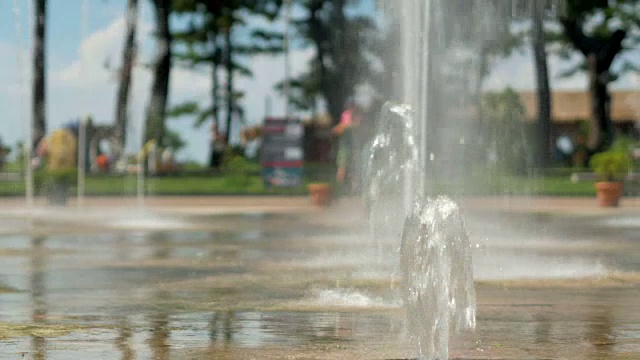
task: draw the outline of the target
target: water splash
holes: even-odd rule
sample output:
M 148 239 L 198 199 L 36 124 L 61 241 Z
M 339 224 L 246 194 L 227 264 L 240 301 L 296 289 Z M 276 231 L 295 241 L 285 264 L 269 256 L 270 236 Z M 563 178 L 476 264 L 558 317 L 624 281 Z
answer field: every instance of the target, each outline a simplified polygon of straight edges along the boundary
M 369 216 L 371 235 L 380 249 L 381 238 L 402 239 L 400 250 L 400 263 L 403 282 L 403 298 L 408 320 L 409 332 L 415 340 L 421 357 L 448 359 L 448 345 L 450 333 L 475 327 L 475 299 L 470 244 L 460 209 L 456 203 L 447 197 L 429 198 L 424 197 L 425 185 L 421 180 L 426 176 L 419 154 L 418 140 L 415 136 L 416 122 L 413 109 L 408 105 L 389 102 L 383 106 L 381 118 L 370 146 L 364 169 L 365 179 L 364 194 Z
M 413 110 L 410 105 L 388 102 L 383 106 L 381 117 L 370 145 L 363 171 L 365 181 L 363 193 L 370 221 L 370 230 L 372 238 L 379 242 L 381 237 L 389 235 L 397 239 L 401 234 L 404 220 L 411 211 L 418 187 L 416 181 L 419 177 L 418 144 L 415 134 L 415 120 Z
M 442 196 L 435 199 L 427 199 L 423 205 L 416 205 L 416 210 L 406 221 L 401 246 L 401 268 L 403 283 L 403 295 L 410 333 L 415 339 L 421 359 L 448 359 L 448 348 L 449 336 L 462 330 L 475 328 L 475 318 L 476 308 L 471 255 L 471 247 L 460 208 L 456 203 L 447 197 Z
M 475 327 L 475 300 L 470 243 L 461 212 L 457 204 L 447 197 L 425 198 L 435 190 L 427 181 L 446 183 L 450 191 L 461 192 L 465 180 L 473 178 L 473 170 L 486 150 L 480 113 L 483 78 L 487 70 L 486 48 L 506 39 L 514 21 L 530 18 L 531 2 L 524 0 L 473 2 L 462 0 L 400 0 L 386 2 L 385 9 L 392 13 L 401 33 L 399 54 L 402 68 L 392 69 L 399 73 L 401 88 L 393 89 L 398 98 L 410 105 L 388 104 L 383 108 L 381 122 L 371 146 L 365 176 L 368 181 L 364 186 L 372 238 L 379 239 L 379 229 L 387 228 L 396 239 L 402 234 L 400 257 L 405 307 L 407 311 L 409 330 L 415 338 L 421 359 L 448 359 L 449 334 Z M 547 3 L 549 13 L 565 12 L 563 0 L 553 0 Z

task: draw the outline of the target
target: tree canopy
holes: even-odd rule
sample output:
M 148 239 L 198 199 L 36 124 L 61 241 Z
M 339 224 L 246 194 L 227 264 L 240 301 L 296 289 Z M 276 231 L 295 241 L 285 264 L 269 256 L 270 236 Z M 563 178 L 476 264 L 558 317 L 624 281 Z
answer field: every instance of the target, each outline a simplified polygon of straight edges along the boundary
M 262 18 L 272 21 L 276 18 L 282 5 L 282 0 L 174 0 L 174 10 L 178 16 L 187 16 L 189 24 L 186 28 L 174 32 L 174 38 L 178 48 L 173 55 L 179 65 L 194 68 L 205 66 L 211 67 L 212 77 L 211 102 L 207 107 L 193 102 L 179 105 L 171 114 L 182 115 L 189 113 L 196 115 L 195 125 L 199 126 L 211 118 L 220 121 L 221 99 L 226 100 L 227 134 L 228 138 L 233 115 L 242 112 L 239 102 L 243 94 L 235 89 L 234 74 L 242 76 L 252 76 L 251 69 L 245 66 L 243 59 L 260 53 L 274 53 L 282 51 L 282 34 L 265 28 L 252 26 L 247 19 Z M 223 67 L 227 77 L 226 86 L 223 92 L 220 85 L 219 73 Z
M 315 55 L 308 64 L 307 71 L 292 79 L 291 84 L 292 94 L 291 99 L 292 105 L 300 109 L 308 109 L 313 107 L 318 96 L 325 100 L 330 115 L 336 123 L 347 100 L 355 95 L 357 86 L 363 84 L 371 71 L 371 49 L 376 28 L 373 18 L 367 14 L 348 14 L 349 7 L 358 5 L 360 0 L 293 0 L 294 4 L 304 9 L 304 16 L 293 21 L 298 38 L 304 46 L 313 46 Z
M 626 72 L 640 70 L 637 60 L 625 57 L 623 53 L 632 48 L 636 48 L 640 43 L 640 0 L 617 0 L 613 1 L 599 0 L 567 0 L 565 12 L 559 16 L 561 31 L 555 33 L 554 40 L 563 45 L 561 53 L 568 60 L 576 50 L 581 56 L 578 61 L 568 68 L 562 75 L 569 76 L 581 71 L 587 71 L 589 78 L 589 91 L 591 95 L 592 111 L 587 145 L 591 152 L 601 151 L 613 143 L 614 132 L 610 116 L 610 98 L 608 86 Z

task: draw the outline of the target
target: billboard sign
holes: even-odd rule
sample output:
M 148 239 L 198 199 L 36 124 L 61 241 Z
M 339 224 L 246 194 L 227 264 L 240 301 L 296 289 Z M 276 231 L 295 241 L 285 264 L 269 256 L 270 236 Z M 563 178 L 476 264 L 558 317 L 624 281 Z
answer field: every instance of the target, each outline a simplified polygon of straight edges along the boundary
M 262 155 L 263 179 L 267 187 L 296 187 L 301 185 L 304 159 L 303 143 L 304 135 L 304 125 L 297 119 L 273 118 L 267 118 L 264 123 L 262 149 Z

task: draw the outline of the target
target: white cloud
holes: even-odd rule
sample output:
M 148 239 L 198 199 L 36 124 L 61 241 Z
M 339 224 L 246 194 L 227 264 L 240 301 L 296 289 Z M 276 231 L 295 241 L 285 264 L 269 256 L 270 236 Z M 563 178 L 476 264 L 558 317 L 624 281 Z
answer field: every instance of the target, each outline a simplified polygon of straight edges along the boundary
M 117 87 L 116 72 L 120 65 L 125 34 L 125 20 L 122 15 L 107 26 L 89 35 L 80 45 L 77 59 L 66 66 L 52 71 L 49 76 L 51 89 L 48 101 L 49 118 L 49 128 L 53 128 L 71 119 L 89 114 L 93 115 L 97 122 L 112 123 L 114 118 Z M 151 70 L 144 65 L 152 63 L 155 54 L 154 43 L 152 36 L 153 26 L 143 18 L 139 21 L 137 42 L 139 48 L 137 64 L 132 75 L 132 83 L 130 93 L 130 117 L 128 133 L 128 148 L 133 149 L 140 147 L 143 120 L 145 116 L 152 80 Z M 170 98 L 178 102 L 194 97 L 208 89 L 209 77 L 182 68 L 174 67 L 171 75 Z M 189 148 L 192 157 L 197 152 Z M 188 133 L 188 127 L 181 127 Z M 190 138 L 188 134 L 184 138 Z
M 111 62 L 112 67 L 116 68 L 119 64 L 113 62 L 122 46 L 125 28 L 125 21 L 124 17 L 120 17 L 107 27 L 92 34 L 85 39 L 80 46 L 78 58 L 66 67 L 52 73 L 51 78 L 54 84 L 61 86 L 84 87 L 98 86 L 110 80 L 110 75 L 109 71 L 105 66 L 106 62 Z
M 116 81 L 115 71 L 121 66 L 122 49 L 125 35 L 126 18 L 122 15 L 105 28 L 90 35 L 81 45 L 77 59 L 66 67 L 52 73 L 52 81 L 57 86 L 62 86 L 85 88 L 100 87 L 109 82 Z M 133 75 L 134 81 L 145 84 L 150 83 L 151 76 L 150 71 L 145 65 L 153 61 L 154 54 L 152 34 L 153 26 L 143 20 L 138 25 L 138 36 L 137 41 L 139 48 L 137 59 L 137 65 Z M 191 92 L 202 89 L 206 86 L 206 82 L 200 74 L 182 68 L 174 67 L 171 78 L 173 91 L 184 91 Z

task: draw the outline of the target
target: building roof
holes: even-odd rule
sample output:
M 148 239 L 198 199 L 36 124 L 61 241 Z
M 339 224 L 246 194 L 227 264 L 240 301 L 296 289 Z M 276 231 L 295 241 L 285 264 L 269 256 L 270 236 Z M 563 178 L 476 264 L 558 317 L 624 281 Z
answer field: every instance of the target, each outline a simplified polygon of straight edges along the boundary
M 579 120 L 585 120 L 590 118 L 591 106 L 588 91 L 554 91 L 552 95 L 552 118 L 554 122 L 573 122 Z M 611 91 L 612 101 L 612 109 L 611 114 L 613 122 L 626 122 L 631 121 L 640 122 L 640 91 L 634 91 L 617 90 Z M 527 119 L 534 120 L 537 116 L 537 99 L 535 91 L 525 91 L 520 93 L 521 100 L 526 109 Z

